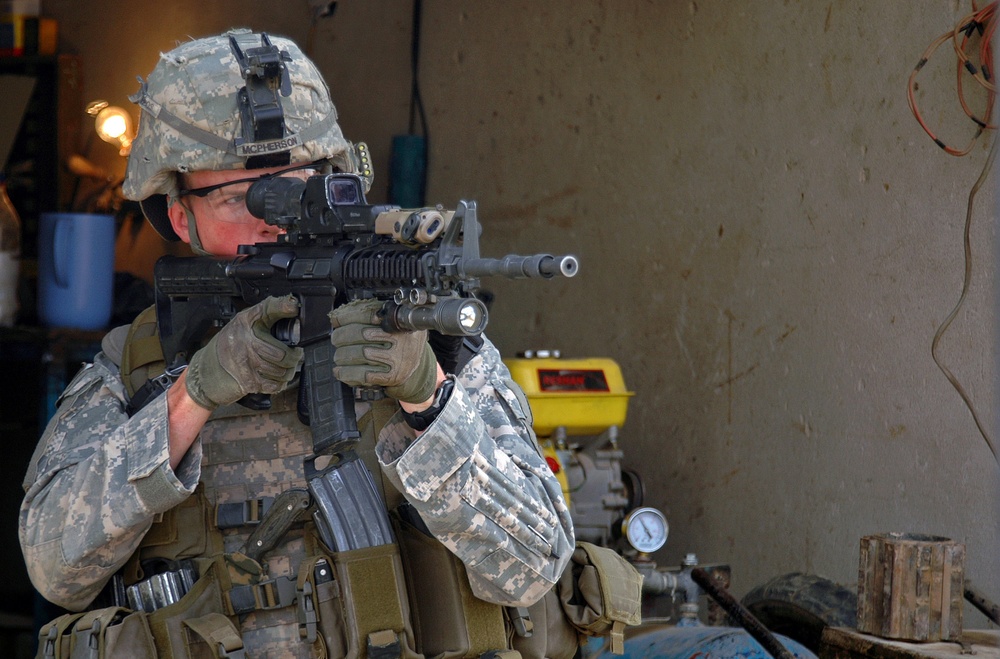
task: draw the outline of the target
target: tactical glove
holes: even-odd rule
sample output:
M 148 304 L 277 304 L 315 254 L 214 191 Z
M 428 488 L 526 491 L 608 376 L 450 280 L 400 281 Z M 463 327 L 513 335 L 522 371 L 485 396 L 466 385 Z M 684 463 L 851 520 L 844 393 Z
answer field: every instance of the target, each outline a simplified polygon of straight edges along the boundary
M 436 389 L 437 373 L 437 360 L 427 340 L 427 331 L 390 333 L 381 328 L 378 313 L 384 303 L 377 300 L 359 300 L 341 306 L 330 313 L 332 331 L 331 341 L 335 348 L 333 373 L 338 380 L 351 386 L 383 386 L 387 395 L 400 401 L 421 403 L 429 399 Z
M 271 327 L 278 319 L 295 317 L 298 313 L 298 302 L 293 296 L 270 297 L 255 305 L 241 311 L 220 330 L 207 344 L 192 356 L 186 374 L 187 392 L 198 405 L 210 410 L 222 405 L 237 401 L 249 393 L 273 394 L 283 390 L 292 379 L 303 356 L 302 348 L 288 346 L 271 335 Z

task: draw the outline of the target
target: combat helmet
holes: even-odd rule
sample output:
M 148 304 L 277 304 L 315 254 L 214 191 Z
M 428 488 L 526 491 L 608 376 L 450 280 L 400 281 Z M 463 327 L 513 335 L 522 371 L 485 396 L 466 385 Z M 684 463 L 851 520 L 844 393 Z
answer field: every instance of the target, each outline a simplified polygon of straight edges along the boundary
M 177 195 L 177 173 L 211 170 L 249 169 L 325 161 L 342 172 L 360 172 L 370 185 L 370 166 L 344 137 L 327 87 L 318 69 L 291 40 L 245 30 L 232 30 L 221 35 L 189 41 L 162 55 L 146 82 L 139 78 L 140 90 L 129 98 L 141 108 L 138 132 L 132 144 L 123 189 L 124 197 L 140 202 L 144 213 L 161 237 L 171 241 L 179 240 L 168 219 L 166 195 Z

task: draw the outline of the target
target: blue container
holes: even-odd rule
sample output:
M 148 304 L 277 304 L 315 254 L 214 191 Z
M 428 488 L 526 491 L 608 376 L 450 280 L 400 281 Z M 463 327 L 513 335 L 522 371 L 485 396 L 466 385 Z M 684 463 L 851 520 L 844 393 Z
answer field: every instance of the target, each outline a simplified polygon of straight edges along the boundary
M 111 317 L 113 294 L 115 223 L 113 215 L 80 213 L 43 213 L 40 217 L 38 251 L 38 312 L 41 322 L 47 326 L 94 330 L 106 327 Z
M 630 634 L 624 645 L 624 655 L 614 655 L 603 647 L 602 639 L 592 639 L 582 652 L 584 658 L 619 659 L 688 659 L 695 657 L 706 659 L 771 659 L 771 657 L 757 641 L 741 628 L 699 626 L 695 627 L 651 626 L 646 632 L 641 628 Z M 797 659 L 817 659 L 815 654 L 797 642 L 784 636 L 774 635 Z

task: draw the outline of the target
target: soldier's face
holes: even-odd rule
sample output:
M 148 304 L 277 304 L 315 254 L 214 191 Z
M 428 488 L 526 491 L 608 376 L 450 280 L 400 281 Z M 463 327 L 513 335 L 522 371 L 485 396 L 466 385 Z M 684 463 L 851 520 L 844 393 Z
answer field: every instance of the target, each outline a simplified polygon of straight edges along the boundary
M 208 252 L 216 256 L 235 256 L 239 245 L 273 241 L 283 231 L 250 214 L 246 207 L 245 196 L 254 179 L 263 175 L 279 173 L 288 168 L 277 167 L 257 170 L 239 170 L 205 171 L 189 173 L 181 177 L 182 190 L 179 199 L 168 207 L 168 215 L 176 233 L 185 242 L 191 243 L 188 228 L 189 217 L 180 204 L 185 205 L 191 212 L 197 224 L 197 231 L 202 247 Z M 315 173 L 313 169 L 299 169 L 286 174 L 303 178 Z

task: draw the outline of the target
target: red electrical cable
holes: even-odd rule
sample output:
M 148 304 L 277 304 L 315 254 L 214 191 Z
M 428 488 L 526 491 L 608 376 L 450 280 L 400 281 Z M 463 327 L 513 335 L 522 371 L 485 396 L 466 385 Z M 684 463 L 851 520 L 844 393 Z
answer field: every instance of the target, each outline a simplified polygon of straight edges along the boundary
M 954 28 L 936 38 L 925 51 L 909 76 L 907 88 L 907 98 L 910 109 L 918 123 L 933 141 L 947 153 L 954 156 L 964 156 L 970 152 L 984 131 L 995 129 L 997 125 L 990 123 L 995 100 L 997 88 L 990 80 L 993 74 L 991 67 L 993 59 L 992 40 L 996 27 L 997 0 L 979 10 L 973 1 L 973 11 L 956 24 Z M 941 45 L 951 39 L 957 58 L 957 93 L 964 112 L 976 125 L 975 134 L 964 148 L 953 147 L 940 140 L 927 124 L 919 110 L 915 97 L 917 75 Z M 987 92 L 985 107 L 981 116 L 976 114 L 967 104 L 962 80 L 967 73 Z M 979 32 L 980 36 L 976 58 L 979 63 L 978 68 L 967 51 L 974 32 Z

